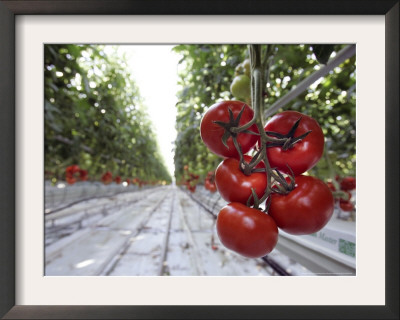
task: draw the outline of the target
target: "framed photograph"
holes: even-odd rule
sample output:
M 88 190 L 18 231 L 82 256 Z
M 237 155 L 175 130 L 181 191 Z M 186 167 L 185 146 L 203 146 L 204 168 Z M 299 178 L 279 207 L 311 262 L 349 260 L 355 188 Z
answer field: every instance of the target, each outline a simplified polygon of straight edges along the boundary
M 264 1 L 244 2 L 223 0 L 206 3 L 199 1 L 94 1 L 72 1 L 0 1 L 0 62 L 0 168 L 1 174 L 0 229 L 0 314 L 4 319 L 83 318 L 111 319 L 162 318 L 281 318 L 306 319 L 313 317 L 382 319 L 399 317 L 398 213 L 399 113 L 399 33 L 399 1 Z M 53 67 L 46 59 L 56 45 L 73 44 L 68 50 L 75 50 L 74 45 L 114 45 L 259 44 L 341 44 L 356 61 L 356 95 L 357 213 L 357 249 L 344 240 L 342 251 L 356 259 L 357 269 L 351 276 L 335 275 L 287 277 L 211 276 L 157 276 L 153 273 L 146 277 L 117 273 L 113 277 L 95 276 L 106 274 L 69 273 L 56 264 L 48 266 L 43 243 L 52 239 L 45 237 L 47 222 L 43 217 L 45 197 L 43 170 L 46 159 L 43 142 L 43 105 L 52 98 L 45 93 L 44 65 L 50 72 Z M 81 270 L 95 262 L 79 258 L 74 266 Z M 75 184 L 75 171 L 66 180 Z M 97 83 L 88 81 L 85 85 L 95 88 Z M 164 267 L 159 274 L 169 274 Z M 329 242 L 325 235 L 316 235 Z

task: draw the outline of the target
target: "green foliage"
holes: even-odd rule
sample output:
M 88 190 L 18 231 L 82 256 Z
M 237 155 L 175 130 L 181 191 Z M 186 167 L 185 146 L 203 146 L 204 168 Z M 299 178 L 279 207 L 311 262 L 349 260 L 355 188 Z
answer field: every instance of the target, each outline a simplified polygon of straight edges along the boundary
M 178 95 L 179 99 L 177 106 L 178 113 L 176 126 L 178 135 L 175 145 L 175 174 L 178 182 L 182 174 L 184 165 L 189 165 L 190 170 L 204 177 L 209 170 L 214 170 L 221 159 L 211 153 L 202 143 L 199 133 L 199 125 L 202 117 L 208 107 L 220 100 L 235 99 L 229 91 L 230 86 L 234 77 L 235 67 L 248 56 L 247 45 L 178 45 L 174 50 L 182 56 L 181 62 L 180 83 L 183 89 Z M 311 173 L 324 179 L 331 178 L 336 174 L 343 175 L 355 175 L 355 75 L 356 69 L 354 56 L 332 71 L 325 77 L 315 83 L 281 110 L 295 110 L 309 115 L 314 118 L 320 123 L 326 138 L 326 150 L 325 155 Z M 265 102 L 267 107 L 286 94 L 301 81 L 313 73 L 332 57 L 331 53 L 335 54 L 342 49 L 345 45 L 320 45 L 316 46 L 308 45 L 272 45 L 271 51 L 269 72 L 266 71 L 267 84 L 265 88 L 266 96 Z M 317 60 L 316 53 L 320 61 Z
M 183 166 L 188 165 L 190 170 L 204 178 L 208 171 L 215 169 L 216 165 L 220 162 L 220 158 L 211 153 L 201 141 L 199 128 L 202 116 L 209 106 L 220 100 L 226 100 L 230 98 L 230 85 L 234 75 L 234 69 L 245 57 L 245 45 L 180 45 L 174 48 L 175 52 L 179 53 L 182 57 L 181 62 L 181 70 L 179 75 L 181 79 L 180 84 L 183 88 L 178 95 L 176 128 L 178 133 L 175 143 L 175 175 L 178 182 L 181 178 L 183 173 Z
M 105 171 L 111 171 L 114 176 L 119 175 L 123 178 L 137 177 L 146 181 L 164 180 L 170 182 L 171 178 L 163 162 L 153 133 L 153 129 L 137 87 L 126 70 L 126 62 L 111 52 L 107 55 L 104 46 L 80 45 L 45 45 L 45 63 L 44 67 L 45 83 L 45 103 L 44 107 L 45 123 L 45 171 L 51 179 L 63 179 L 65 168 L 72 164 L 78 164 L 81 168 L 89 171 L 89 178 L 98 180 Z

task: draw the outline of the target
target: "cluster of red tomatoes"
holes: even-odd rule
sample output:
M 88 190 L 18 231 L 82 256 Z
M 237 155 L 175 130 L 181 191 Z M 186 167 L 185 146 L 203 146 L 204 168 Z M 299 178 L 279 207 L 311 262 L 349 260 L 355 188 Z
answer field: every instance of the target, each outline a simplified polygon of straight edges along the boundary
M 338 176 L 337 175 L 335 181 L 336 179 L 337 184 L 339 187 L 340 191 L 344 192 L 346 195 L 345 197 L 341 196 L 337 198 L 335 198 L 335 201 L 339 203 L 339 206 L 341 210 L 346 212 L 350 212 L 354 210 L 354 205 L 351 201 L 352 195 L 350 191 L 355 190 L 356 188 L 356 179 L 353 177 L 344 177 L 342 178 Z M 330 188 L 332 192 L 338 191 L 333 182 L 327 182 L 328 187 Z
M 202 119 L 200 128 L 202 140 L 211 151 L 224 159 L 217 168 L 215 174 L 215 183 L 218 191 L 229 204 L 219 212 L 216 224 L 218 236 L 224 246 L 246 257 L 254 258 L 264 256 L 273 250 L 278 240 L 278 228 L 290 234 L 301 235 L 314 233 L 324 227 L 331 217 L 334 209 L 334 199 L 331 191 L 325 183 L 318 178 L 302 174 L 317 164 L 323 153 L 324 145 L 324 135 L 318 123 L 313 118 L 295 111 L 285 111 L 277 114 L 268 121 L 264 129 L 268 137 L 276 138 L 274 141 L 287 141 L 284 145 L 272 142 L 267 143 L 265 151 L 270 168 L 262 161 L 257 164 L 250 174 L 245 174 L 243 168 L 237 146 L 240 148 L 244 161 L 248 163 L 257 163 L 256 156 L 246 155 L 253 149 L 256 154 L 260 147 L 260 137 L 257 125 L 255 124 L 236 134 L 232 127 L 242 127 L 254 117 L 254 111 L 242 101 L 224 101 L 215 104 L 209 108 Z M 266 172 L 272 170 L 288 181 L 294 180 L 290 192 L 282 192 L 277 179 L 268 179 Z M 270 190 L 264 211 L 253 205 L 254 193 L 259 200 L 265 193 Z
M 106 185 L 111 183 L 114 182 L 117 184 L 119 184 L 122 182 L 122 178 L 120 176 L 116 176 L 115 178 L 112 177 L 112 173 L 109 171 L 108 171 L 102 175 L 101 180 Z M 149 182 L 145 181 L 144 181 L 138 178 L 130 179 L 128 178 L 123 181 L 127 183 L 127 185 L 131 184 L 137 185 L 140 187 L 141 187 Z
M 189 171 L 189 166 L 185 164 L 184 168 L 183 183 L 187 188 L 190 192 L 194 193 L 196 190 L 196 186 L 200 176 Z
M 205 179 L 204 185 L 205 189 L 211 192 L 212 193 L 216 192 L 217 188 L 215 182 L 215 172 L 213 171 L 209 171 Z
M 88 171 L 83 169 L 80 169 L 78 165 L 72 165 L 67 167 L 65 172 L 66 178 L 66 180 L 68 184 L 73 184 L 77 182 L 78 180 L 81 181 L 87 181 L 89 177 L 88 176 Z
M 79 181 L 87 181 L 89 178 L 87 170 L 80 169 L 79 165 L 72 165 L 67 167 L 65 172 L 66 180 L 67 184 L 73 184 Z M 107 185 L 113 182 L 117 184 L 121 184 L 123 182 L 121 176 L 117 176 L 113 178 L 112 172 L 108 171 L 102 175 L 100 179 L 103 184 Z M 147 184 L 156 184 L 156 182 L 152 182 L 144 181 L 138 178 L 130 179 L 128 178 L 123 181 L 128 184 L 126 185 L 133 184 L 137 185 L 140 187 Z M 160 183 L 162 182 L 157 182 Z

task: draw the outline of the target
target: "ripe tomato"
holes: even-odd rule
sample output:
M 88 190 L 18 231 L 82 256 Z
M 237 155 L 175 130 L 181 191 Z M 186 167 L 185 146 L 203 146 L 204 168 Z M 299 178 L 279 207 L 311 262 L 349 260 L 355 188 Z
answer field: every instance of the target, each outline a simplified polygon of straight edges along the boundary
M 342 190 L 348 191 L 352 190 L 356 188 L 356 181 L 354 177 L 344 177 L 340 182 L 340 186 Z
M 66 182 L 69 184 L 73 184 L 77 181 L 76 178 L 67 176 L 66 178 Z
M 295 187 L 288 195 L 282 195 L 274 193 L 271 196 L 271 200 L 269 213 L 276 223 L 278 227 L 290 234 L 299 235 L 310 234 L 318 231 L 324 227 L 332 216 L 334 208 L 334 199 L 331 191 L 327 185 L 322 181 L 314 177 L 301 175 L 296 177 L 295 183 Z
M 311 132 L 302 140 L 294 144 L 292 148 L 285 150 L 280 146 L 267 148 L 267 154 L 271 167 L 276 168 L 285 173 L 290 173 L 287 167 L 288 164 L 296 175 L 300 175 L 313 167 L 319 160 L 323 154 L 324 146 L 324 136 L 322 130 L 316 120 L 308 116 L 295 111 L 285 111 L 275 115 L 268 121 L 265 127 L 265 131 L 271 131 L 283 134 L 287 134 L 299 118 L 302 117 L 293 137 L 295 138 L 302 135 L 311 130 Z
M 354 209 L 354 205 L 351 202 L 347 201 L 340 201 L 340 207 L 343 211 L 348 212 L 352 211 Z
M 79 166 L 77 165 L 71 165 L 66 168 L 66 175 L 71 177 L 72 176 L 76 173 L 79 172 Z
M 267 177 L 265 173 L 253 173 L 247 177 L 239 168 L 240 161 L 231 157 L 222 161 L 216 169 L 215 178 L 215 183 L 217 188 L 223 199 L 229 202 L 239 202 L 245 205 L 252 193 L 251 188 L 253 188 L 260 199 L 263 195 L 267 186 Z M 265 166 L 263 162 L 261 162 L 255 167 L 260 168 L 264 168 Z M 246 162 L 250 162 L 251 157 L 245 155 L 244 158 Z
M 206 189 L 213 193 L 216 192 L 217 188 L 216 190 L 216 186 L 215 183 L 210 182 L 209 180 L 205 180 L 204 187 L 205 185 L 205 189 Z
M 271 252 L 274 248 L 278 240 L 278 229 L 273 219 L 267 214 L 259 210 L 248 207 L 240 203 L 233 202 L 222 208 L 218 215 L 216 225 L 218 236 L 223 245 L 229 249 L 238 253 L 243 256 L 250 258 L 257 258 L 262 257 Z
M 122 177 L 119 176 L 115 177 L 115 180 L 116 184 L 120 184 L 121 182 L 121 178 Z
M 209 191 L 212 193 L 216 192 L 217 191 L 217 187 L 216 187 L 215 183 L 210 183 Z
M 251 95 L 251 83 L 250 78 L 246 75 L 239 75 L 234 78 L 232 83 L 231 84 L 230 89 L 232 94 L 237 98 L 241 99 L 248 100 Z
M 336 191 L 336 188 L 334 184 L 332 184 L 334 183 L 329 181 L 327 182 L 326 183 L 326 184 L 329 188 L 331 191 Z
M 207 111 L 201 121 L 200 128 L 201 137 L 204 143 L 211 151 L 219 156 L 228 158 L 229 157 L 239 158 L 239 155 L 233 143 L 232 137 L 227 138 L 228 149 L 222 142 L 222 137 L 225 132 L 224 128 L 214 122 L 214 121 L 229 122 L 230 118 L 228 109 L 231 109 L 233 115 L 236 119 L 244 105 L 244 110 L 239 122 L 239 127 L 249 122 L 253 117 L 254 113 L 252 109 L 243 102 L 239 101 L 222 101 L 211 106 Z M 243 153 L 247 153 L 256 143 L 258 139 L 258 136 L 246 133 L 239 133 L 237 136 L 237 140 L 241 147 Z M 253 124 L 248 130 L 258 133 L 257 125 Z
M 79 179 L 82 181 L 87 181 L 89 177 L 88 176 L 88 171 L 86 170 L 80 169 L 79 172 Z
M 102 175 L 101 179 L 104 184 L 109 184 L 111 183 L 113 179 L 112 178 L 112 173 L 109 171 L 108 171 Z

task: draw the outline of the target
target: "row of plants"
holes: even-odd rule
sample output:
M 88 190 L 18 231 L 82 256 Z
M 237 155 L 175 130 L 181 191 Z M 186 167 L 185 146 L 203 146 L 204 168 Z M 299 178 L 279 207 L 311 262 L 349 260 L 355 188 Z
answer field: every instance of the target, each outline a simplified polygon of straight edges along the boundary
M 74 165 L 84 168 L 91 180 L 97 181 L 108 180 L 103 177 L 106 171 L 115 177 L 131 177 L 147 183 L 171 182 L 171 178 L 160 154 L 153 128 L 137 86 L 127 70 L 125 58 L 117 55 L 114 47 L 93 45 L 52 44 L 45 44 L 44 49 L 44 79 L 45 83 L 44 132 L 45 178 L 55 183 L 68 178 L 65 171 L 67 167 Z

